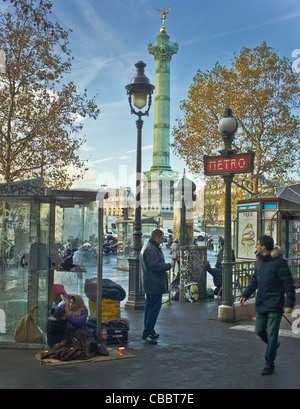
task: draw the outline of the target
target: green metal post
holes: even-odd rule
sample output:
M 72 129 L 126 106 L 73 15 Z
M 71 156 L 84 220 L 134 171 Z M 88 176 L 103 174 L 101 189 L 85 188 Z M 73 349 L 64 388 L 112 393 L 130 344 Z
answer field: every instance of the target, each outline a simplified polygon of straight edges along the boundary
M 180 240 L 180 246 L 185 246 L 186 244 L 186 208 L 184 198 L 184 196 L 182 196 L 182 204 L 180 212 L 180 237 L 179 242 Z
M 98 205 L 98 254 L 97 277 L 97 335 L 101 343 L 102 335 L 102 287 L 103 265 L 103 201 L 99 200 Z
M 231 240 L 231 187 L 233 176 L 234 175 L 230 174 L 223 177 L 225 182 L 225 189 L 226 187 L 225 196 L 225 214 L 224 249 L 222 269 L 222 301 L 223 305 L 232 306 L 233 301 L 232 290 L 232 263 Z

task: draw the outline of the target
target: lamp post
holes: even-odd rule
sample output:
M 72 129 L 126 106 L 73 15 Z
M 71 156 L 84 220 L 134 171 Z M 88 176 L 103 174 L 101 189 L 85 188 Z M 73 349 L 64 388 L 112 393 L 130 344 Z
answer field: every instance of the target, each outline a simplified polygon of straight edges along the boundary
M 231 240 L 231 185 L 234 174 L 247 173 L 252 173 L 254 168 L 254 161 L 255 153 L 249 149 L 247 153 L 237 153 L 232 147 L 235 132 L 237 132 L 238 124 L 235 118 L 233 117 L 231 108 L 226 108 L 224 116 L 219 123 L 219 131 L 224 139 L 225 148 L 220 151 L 221 156 L 210 156 L 204 155 L 204 174 L 207 176 L 221 175 L 225 182 L 225 221 L 224 248 L 222 272 L 222 304 L 218 310 L 218 319 L 222 321 L 232 321 L 234 318 L 232 287 L 232 263 Z
M 180 268 L 179 302 L 185 302 L 186 298 L 185 293 L 185 284 L 190 271 L 190 253 L 187 247 L 192 245 L 193 241 L 193 233 L 194 227 L 193 216 L 191 217 L 190 213 L 193 209 L 193 203 L 196 199 L 195 191 L 196 187 L 195 183 L 187 178 L 184 169 L 184 173 L 182 179 L 178 183 L 175 190 L 176 193 L 175 198 L 175 203 L 180 203 L 180 222 L 179 231 L 180 253 Z
M 193 208 L 193 203 L 196 199 L 195 191 L 196 187 L 195 183 L 187 178 L 184 169 L 183 177 L 178 183 L 175 189 L 176 194 L 175 199 L 178 204 L 180 201 L 180 217 L 179 238 L 180 246 L 192 245 L 193 241 L 193 220 L 188 214 L 188 221 L 187 218 L 187 213 L 191 212 Z
M 137 148 L 136 171 L 136 183 L 135 206 L 135 213 L 133 229 L 133 250 L 131 255 L 128 259 L 129 263 L 129 290 L 127 303 L 125 305 L 125 309 L 136 310 L 140 310 L 144 309 L 145 298 L 144 293 L 140 292 L 139 278 L 140 256 L 142 245 L 141 203 L 141 149 L 142 131 L 143 123 L 142 116 L 148 116 L 151 105 L 152 94 L 155 87 L 151 85 L 149 79 L 145 76 L 144 71 L 146 64 L 140 61 L 135 64 L 137 72 L 130 82 L 126 87 L 131 113 L 139 116 L 136 122 L 137 130 Z M 144 112 L 140 111 L 145 108 Z
M 232 290 L 232 263 L 231 240 L 231 185 L 233 178 L 233 172 L 228 174 L 224 174 L 223 177 L 225 184 L 225 216 L 224 249 L 222 271 L 222 304 L 228 306 L 232 306 L 233 301 Z M 218 129 L 224 139 L 225 148 L 220 152 L 222 157 L 227 158 L 232 157 L 235 153 L 231 146 L 234 138 L 234 135 L 238 127 L 238 124 L 235 118 L 233 117 L 231 108 L 226 108 L 224 116 L 219 123 Z

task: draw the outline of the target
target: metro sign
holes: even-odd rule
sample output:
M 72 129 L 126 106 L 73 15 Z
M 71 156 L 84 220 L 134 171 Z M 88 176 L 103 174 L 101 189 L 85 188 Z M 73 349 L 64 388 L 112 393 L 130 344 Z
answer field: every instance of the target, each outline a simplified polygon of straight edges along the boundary
M 221 156 L 204 156 L 204 174 L 207 176 L 221 175 L 243 173 L 249 173 L 253 172 L 254 164 L 254 152 L 250 151 L 245 154 L 235 154 L 227 157 Z

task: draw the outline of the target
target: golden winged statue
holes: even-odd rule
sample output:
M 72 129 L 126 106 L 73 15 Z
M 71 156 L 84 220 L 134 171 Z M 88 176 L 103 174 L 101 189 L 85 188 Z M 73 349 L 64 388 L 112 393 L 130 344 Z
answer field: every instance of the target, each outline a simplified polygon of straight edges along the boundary
M 164 26 L 167 14 L 170 12 L 170 6 L 168 11 L 165 10 L 165 6 L 163 6 L 163 10 L 162 11 L 157 9 L 157 12 L 158 10 L 161 16 L 161 18 L 163 21 L 162 27 L 160 31 L 163 32 L 163 31 L 166 32 L 166 30 Z

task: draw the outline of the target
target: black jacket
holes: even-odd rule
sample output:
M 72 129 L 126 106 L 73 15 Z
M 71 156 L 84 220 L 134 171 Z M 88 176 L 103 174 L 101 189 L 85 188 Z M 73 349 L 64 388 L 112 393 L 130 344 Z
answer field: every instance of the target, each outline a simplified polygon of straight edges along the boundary
M 67 332 L 67 320 L 59 320 L 53 317 L 48 318 L 47 329 L 47 339 L 48 345 L 53 346 L 57 343 L 59 343 L 64 340 L 68 341 L 69 343 L 70 338 Z
M 248 285 L 241 296 L 247 299 L 257 288 L 256 307 L 256 311 L 259 313 L 272 312 L 272 311 L 282 313 L 284 307 L 293 308 L 295 301 L 295 290 L 292 276 L 286 260 L 282 257 L 280 248 L 276 247 L 266 256 L 258 256 L 254 273 Z
M 151 238 L 144 246 L 141 251 L 140 256 L 140 263 L 141 267 L 140 274 L 141 290 L 149 294 L 163 294 L 168 292 L 168 281 L 167 270 L 170 270 L 171 266 L 170 263 L 165 263 L 164 255 L 157 242 Z

